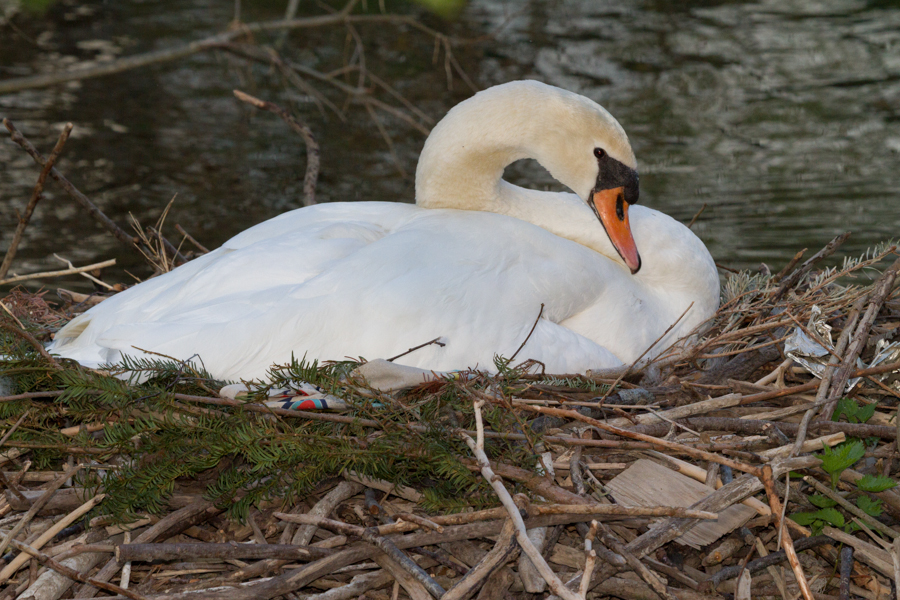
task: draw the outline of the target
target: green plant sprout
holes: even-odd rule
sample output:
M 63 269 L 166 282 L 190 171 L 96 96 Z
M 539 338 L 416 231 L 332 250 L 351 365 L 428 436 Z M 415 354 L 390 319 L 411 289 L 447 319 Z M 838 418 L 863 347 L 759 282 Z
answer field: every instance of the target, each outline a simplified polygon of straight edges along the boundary
M 866 423 L 874 414 L 877 403 L 866 404 L 861 406 L 855 399 L 844 397 L 839 400 L 830 420 L 839 422 L 842 416 L 846 417 L 847 421 L 851 423 Z
M 814 535 L 818 535 L 826 524 L 843 529 L 848 532 L 856 531 L 861 527 L 854 521 L 848 522 L 838 509 L 836 501 L 822 494 L 813 494 L 807 498 L 809 502 L 820 510 L 794 513 L 789 516 L 798 524 L 809 527 Z M 826 445 L 818 456 L 822 461 L 821 468 L 831 476 L 831 489 L 836 489 L 842 473 L 865 456 L 866 444 L 860 439 L 851 439 L 832 448 Z M 840 399 L 832 416 L 832 421 L 839 421 L 843 417 L 852 423 L 866 423 L 874 414 L 876 403 L 860 406 L 856 400 L 844 397 Z M 856 482 L 857 490 L 861 492 L 878 493 L 895 487 L 898 483 L 887 476 L 867 474 Z M 882 501 L 862 493 L 856 499 L 856 506 L 871 517 L 876 518 L 883 513 Z

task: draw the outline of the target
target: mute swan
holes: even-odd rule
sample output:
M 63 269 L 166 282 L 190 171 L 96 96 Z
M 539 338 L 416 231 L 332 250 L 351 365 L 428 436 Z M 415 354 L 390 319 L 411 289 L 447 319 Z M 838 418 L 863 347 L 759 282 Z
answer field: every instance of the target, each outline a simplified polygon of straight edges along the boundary
M 416 171 L 416 205 L 379 202 L 330 203 L 294 210 L 245 230 L 211 253 L 105 300 L 61 329 L 48 350 L 90 366 L 119 361 L 123 354 L 138 356 L 146 349 L 184 360 L 198 354 L 211 375 L 228 380 L 265 378 L 267 367 L 289 361 L 292 355 L 309 359 L 386 358 L 439 336 L 444 345 L 429 345 L 402 357 L 396 363 L 436 370 L 493 369 L 494 354 L 509 356 L 528 338 L 517 359 L 539 359 L 550 372 L 576 372 L 631 363 L 687 311 L 651 354 L 658 353 L 712 315 L 718 305 L 718 278 L 714 263 L 703 243 L 683 225 L 659 212 L 638 205 L 637 163 L 624 130 L 605 109 L 585 97 L 534 81 L 518 81 L 487 89 L 451 109 L 426 140 Z M 502 180 L 503 168 L 518 159 L 533 157 L 575 194 L 527 190 Z

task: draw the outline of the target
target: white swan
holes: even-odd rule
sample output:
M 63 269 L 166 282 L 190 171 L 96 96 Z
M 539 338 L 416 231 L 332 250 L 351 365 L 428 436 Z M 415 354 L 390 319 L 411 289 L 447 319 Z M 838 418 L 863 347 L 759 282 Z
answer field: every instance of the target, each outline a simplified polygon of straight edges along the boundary
M 605 109 L 585 97 L 533 81 L 520 81 L 489 88 L 451 109 L 425 142 L 416 173 L 416 205 L 378 202 L 330 203 L 291 211 L 242 232 L 218 249 L 172 271 L 126 290 L 79 316 L 58 332 L 49 350 L 87 365 L 108 363 L 149 350 L 185 360 L 198 354 L 211 374 L 221 379 L 264 378 L 268 367 L 305 356 L 309 359 L 386 358 L 440 336 L 444 346 L 429 345 L 403 357 L 396 362 L 440 371 L 476 367 L 491 370 L 495 354 L 511 356 L 528 335 L 543 305 L 543 314 L 517 359 L 539 359 L 550 372 L 573 372 L 615 366 L 635 360 L 687 310 L 686 314 L 650 354 L 658 353 L 712 315 L 718 305 L 718 277 L 713 261 L 703 243 L 683 225 L 659 212 L 633 204 L 638 197 L 636 161 L 624 130 Z M 532 157 L 576 194 L 543 192 L 516 187 L 502 180 L 503 169 L 515 160 Z

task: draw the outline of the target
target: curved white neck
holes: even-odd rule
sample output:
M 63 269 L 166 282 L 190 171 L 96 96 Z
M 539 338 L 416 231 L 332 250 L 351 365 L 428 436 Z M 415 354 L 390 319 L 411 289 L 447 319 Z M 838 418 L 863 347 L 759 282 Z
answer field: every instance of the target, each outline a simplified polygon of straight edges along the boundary
M 593 154 L 594 148 L 601 147 L 613 157 L 630 166 L 636 166 L 634 156 L 625 134 L 618 122 L 602 107 L 588 99 L 573 93 L 533 81 L 517 81 L 485 90 L 451 109 L 431 133 L 422 151 L 416 173 L 416 199 L 419 206 L 430 208 L 449 208 L 502 212 L 501 178 L 505 167 L 521 158 L 533 158 L 546 168 L 554 178 L 571 189 L 585 201 L 597 181 L 598 166 Z
M 509 115 L 498 114 L 497 105 L 480 103 L 475 110 L 464 103 L 456 107 L 434 128 L 421 153 L 416 173 L 416 204 L 426 208 L 453 208 L 467 210 L 502 212 L 501 181 L 505 167 L 519 159 L 532 157 L 528 119 L 523 118 L 513 126 L 500 130 L 489 125 L 500 118 L 507 122 Z
M 535 82 L 522 81 L 491 88 L 454 107 L 433 130 L 422 151 L 416 173 L 416 203 L 422 207 L 494 212 L 519 218 L 589 247 L 618 262 L 619 257 L 602 227 L 585 202 L 596 182 L 598 168 L 592 149 L 599 146 L 633 164 L 634 158 L 622 127 L 600 106 L 581 96 Z M 524 189 L 501 180 L 505 167 L 522 158 L 535 158 L 554 178 L 574 191 L 577 196 Z

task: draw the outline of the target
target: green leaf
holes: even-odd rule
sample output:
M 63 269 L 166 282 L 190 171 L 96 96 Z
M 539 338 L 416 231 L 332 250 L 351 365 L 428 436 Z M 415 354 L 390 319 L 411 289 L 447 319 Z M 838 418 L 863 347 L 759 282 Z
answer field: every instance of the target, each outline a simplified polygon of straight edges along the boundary
M 832 421 L 839 421 L 841 416 L 842 415 L 846 416 L 850 422 L 858 422 L 853 419 L 856 416 L 859 406 L 856 401 L 846 397 L 842 397 L 838 402 L 831 418 Z
M 882 492 L 894 488 L 897 484 L 897 482 L 890 478 L 882 475 L 874 476 L 869 473 L 856 482 L 857 487 L 861 490 L 874 493 Z
M 815 494 L 808 498 L 810 502 L 814 505 L 819 508 L 828 508 L 836 506 L 837 502 L 830 498 L 826 496 L 819 494 Z
M 865 455 L 865 446 L 861 440 L 853 440 L 841 444 L 833 448 L 826 446 L 823 447 L 823 453 L 817 457 L 822 460 L 822 468 L 831 475 L 832 481 L 832 486 L 836 487 L 841 472 L 853 465 Z
M 805 526 L 809 526 L 818 519 L 818 514 L 819 510 L 814 512 L 797 512 L 789 515 L 790 518 L 800 525 Z
M 877 405 L 873 401 L 873 403 L 865 405 L 859 408 L 854 416 L 862 423 L 866 423 L 874 415 L 875 409 Z
M 857 506 L 870 516 L 875 517 L 881 515 L 883 511 L 882 506 L 882 501 L 879 499 L 873 499 L 864 495 L 857 498 L 856 502 Z
M 824 508 L 814 512 L 799 512 L 791 514 L 790 518 L 799 524 L 805 526 L 815 526 L 817 522 L 820 531 L 822 526 L 825 523 L 838 527 L 842 527 L 845 522 L 843 515 L 834 508 Z
M 817 518 L 837 527 L 843 527 L 845 523 L 845 520 L 842 514 L 834 508 L 826 508 L 816 511 Z

